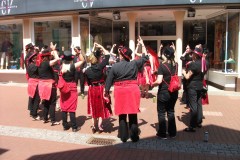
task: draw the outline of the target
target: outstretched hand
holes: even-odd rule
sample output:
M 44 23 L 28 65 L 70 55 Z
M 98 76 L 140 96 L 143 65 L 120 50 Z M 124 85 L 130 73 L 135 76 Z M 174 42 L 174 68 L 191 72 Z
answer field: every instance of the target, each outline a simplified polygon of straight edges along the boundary
M 56 49 L 57 43 L 55 44 L 52 43 L 54 42 L 50 42 L 50 46 L 51 50 L 55 51 L 54 50 Z

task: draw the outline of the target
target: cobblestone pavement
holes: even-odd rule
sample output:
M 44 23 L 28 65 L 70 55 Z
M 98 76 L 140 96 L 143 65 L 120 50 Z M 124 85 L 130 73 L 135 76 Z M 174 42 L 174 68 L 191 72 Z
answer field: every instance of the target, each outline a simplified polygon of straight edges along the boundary
M 92 134 L 90 128 L 91 124 L 91 120 L 86 113 L 86 99 L 79 98 L 77 113 L 77 121 L 81 129 L 79 132 L 63 131 L 61 125 L 52 127 L 50 124 L 44 124 L 40 121 L 33 121 L 29 116 L 27 109 L 27 95 L 26 90 L 27 84 L 7 83 L 0 83 L 0 159 L 35 159 L 114 159 L 139 159 L 153 160 L 158 159 L 203 159 L 223 159 L 240 160 L 240 126 L 239 111 L 240 93 L 223 91 L 217 89 L 209 86 L 209 94 L 210 104 L 203 107 L 204 121 L 203 128 L 197 129 L 197 133 L 187 133 L 182 131 L 188 123 L 189 113 L 188 109 L 178 101 L 176 105 L 175 112 L 177 128 L 177 138 L 164 140 L 156 138 L 157 118 L 156 105 L 151 98 L 147 99 L 141 99 L 141 112 L 138 116 L 141 133 L 139 142 L 133 144 L 129 139 L 127 143 L 122 143 L 117 136 L 118 124 L 118 117 L 114 116 L 103 122 L 106 131 L 100 134 Z M 88 144 L 88 143 L 92 138 L 110 140 L 115 142 L 111 145 Z M 205 130 L 209 132 L 209 142 L 203 142 L 204 134 Z M 56 117 L 60 122 L 62 112 L 56 111 Z M 156 96 L 157 89 L 154 89 L 150 92 L 151 96 Z M 101 155 L 100 157 L 95 155 Z
M 96 144 L 88 144 L 87 142 L 91 137 L 100 138 L 111 139 L 115 140 L 114 146 L 122 148 L 137 149 L 154 150 L 169 151 L 173 152 L 198 153 L 218 155 L 231 156 L 240 156 L 240 145 L 234 144 L 223 144 L 213 143 L 199 142 L 181 141 L 177 141 L 173 139 L 171 140 L 162 140 L 154 138 L 140 140 L 138 143 L 130 143 L 132 142 L 125 143 L 121 143 L 117 137 L 111 136 L 102 136 L 104 135 L 98 136 L 96 135 L 76 133 L 59 131 L 55 131 L 43 129 L 28 128 L 18 127 L 4 126 L 0 126 L 0 134 L 3 136 L 12 136 L 16 137 L 29 138 L 45 140 L 52 141 L 69 143 L 93 146 L 99 146 Z

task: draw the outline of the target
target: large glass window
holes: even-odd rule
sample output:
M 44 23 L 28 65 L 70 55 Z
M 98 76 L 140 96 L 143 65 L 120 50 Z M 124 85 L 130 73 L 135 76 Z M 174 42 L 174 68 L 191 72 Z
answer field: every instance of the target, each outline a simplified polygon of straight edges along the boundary
M 49 42 L 57 43 L 57 47 L 62 48 L 64 47 L 64 50 L 67 50 L 71 48 L 71 21 L 69 20 L 62 20 L 58 21 L 53 21 L 35 22 L 34 25 L 34 29 L 35 45 L 41 48 L 45 45 L 49 45 L 51 43 Z
M 172 35 L 176 35 L 176 23 L 175 21 L 171 22 L 167 21 L 168 22 L 162 21 L 160 22 L 141 22 L 140 25 L 140 35 L 143 36 L 160 36 L 169 35 L 167 36 Z
M 90 16 L 92 17 L 87 16 L 83 16 L 81 17 L 80 18 L 80 24 L 81 42 L 81 47 L 83 52 L 86 53 L 90 51 L 93 47 L 93 43 L 95 42 L 100 44 L 104 46 L 106 48 L 111 48 L 112 42 L 112 21 L 110 20 L 98 17 L 96 17 Z
M 3 69 L 19 69 L 20 67 L 20 59 L 22 51 L 23 41 L 22 28 L 22 24 L 8 24 L 4 25 L 0 24 L 0 45 L 1 49 L 0 56 L 1 59 L 0 64 L 0 68 Z
M 228 72 L 237 72 L 237 66 L 239 61 L 238 60 L 238 47 L 239 41 L 237 32 L 238 34 L 239 32 L 239 13 L 234 12 L 230 12 L 229 14 L 228 12 L 228 35 L 227 42 L 228 40 L 227 53 L 227 60 L 224 61 L 227 63 L 227 68 L 226 68 Z
M 207 30 L 208 34 L 207 41 L 207 45 L 209 50 L 210 56 L 210 63 L 212 68 L 219 70 L 223 70 L 224 68 L 224 63 L 226 47 L 226 18 L 227 14 L 224 14 L 207 20 L 207 24 L 208 28 Z
M 187 45 L 190 45 L 191 48 L 194 49 L 195 45 L 200 44 L 204 45 L 206 42 L 206 21 L 204 20 L 199 20 L 197 21 L 185 21 L 184 23 L 183 30 L 183 34 L 184 44 L 183 48 L 184 50 Z

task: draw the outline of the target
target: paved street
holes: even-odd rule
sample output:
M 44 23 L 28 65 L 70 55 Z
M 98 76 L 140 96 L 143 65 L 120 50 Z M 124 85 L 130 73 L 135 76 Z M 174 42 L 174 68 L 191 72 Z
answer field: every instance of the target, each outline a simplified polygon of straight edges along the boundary
M 19 84 L 15 83 L 0 83 L 0 160 L 23 160 L 27 159 L 31 160 L 42 159 L 81 159 L 85 160 L 89 159 L 118 160 L 132 159 L 145 160 L 169 159 L 173 160 L 190 159 L 209 159 L 213 160 L 218 159 L 228 159 L 235 160 L 240 159 L 240 120 L 239 116 L 240 110 L 240 93 L 219 90 L 210 86 L 209 93 L 210 104 L 203 107 L 204 113 L 203 127 L 197 129 L 196 133 L 187 133 L 182 131 L 188 123 L 189 117 L 189 110 L 178 100 L 175 108 L 175 112 L 178 133 L 175 139 L 161 140 L 155 137 L 156 132 L 157 118 L 156 103 L 153 103 L 153 98 L 145 99 L 141 99 L 141 112 L 138 116 L 141 133 L 139 142 L 133 144 L 130 140 L 126 143 L 122 143 L 117 137 L 118 123 L 118 117 L 114 115 L 103 123 L 106 132 L 93 134 L 91 132 L 91 119 L 87 114 L 87 96 L 83 100 L 79 95 L 78 108 L 76 114 L 78 124 L 81 126 L 81 130 L 75 134 L 71 130 L 67 131 L 63 131 L 62 125 L 52 126 L 49 124 L 45 124 L 41 121 L 33 121 L 30 117 L 27 108 L 27 85 L 23 83 Z M 205 130 L 209 132 L 209 142 L 203 142 Z M 57 110 L 56 115 L 58 121 L 61 121 L 61 112 Z M 151 90 L 151 97 L 156 95 L 157 89 Z M 112 145 L 103 145 L 108 142 Z M 179 96 L 183 93 L 181 90 Z M 90 142 L 98 142 L 92 144 Z

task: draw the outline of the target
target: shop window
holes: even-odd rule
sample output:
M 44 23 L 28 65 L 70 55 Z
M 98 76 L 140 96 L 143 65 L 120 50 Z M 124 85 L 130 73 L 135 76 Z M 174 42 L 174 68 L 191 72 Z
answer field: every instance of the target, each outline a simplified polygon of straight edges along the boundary
M 140 35 L 143 36 L 155 36 L 176 35 L 176 23 L 175 21 L 173 22 L 141 22 L 140 25 Z
M 23 42 L 22 28 L 22 24 L 7 24 L 5 25 L 0 25 L 0 45 L 1 49 L 0 56 L 0 69 L 17 69 L 21 68 L 20 65 L 21 57 Z
M 184 41 L 183 48 L 185 49 L 187 45 L 190 45 L 191 49 L 194 49 L 195 47 L 195 45 L 200 44 L 204 45 L 206 42 L 206 21 L 204 20 L 199 20 L 197 21 L 186 21 L 184 22 L 183 31 L 183 37 Z
M 91 16 L 89 19 L 89 16 L 82 16 L 84 17 L 80 17 L 80 25 L 81 43 L 81 47 L 84 53 L 90 52 L 93 47 L 93 43 L 95 42 L 98 43 L 102 45 L 106 48 L 111 49 L 112 43 L 112 21 L 107 19 Z M 90 28 L 89 26 L 89 20 L 90 21 Z
M 35 45 L 41 48 L 45 45 L 49 46 L 50 42 L 57 43 L 57 47 L 61 50 L 59 51 L 65 50 L 69 50 L 71 47 L 71 21 L 69 20 L 62 20 L 60 21 L 53 21 L 35 22 L 34 25 L 34 29 Z
M 231 12 L 224 14 L 207 20 L 207 24 L 208 28 L 207 30 L 208 34 L 208 38 L 207 42 L 210 53 L 212 53 L 210 57 L 211 63 L 211 68 L 227 73 L 231 73 L 238 72 L 237 68 L 238 58 L 238 48 L 239 40 L 238 36 L 239 28 L 239 12 Z M 227 29 L 227 33 L 226 35 L 226 31 Z
M 228 37 L 227 39 L 228 43 L 227 50 L 227 54 L 226 58 L 224 62 L 227 63 L 226 66 L 227 72 L 233 73 L 231 72 L 237 72 L 237 66 L 239 61 L 238 60 L 238 45 L 239 43 L 238 34 L 235 34 L 239 32 L 239 13 L 234 12 L 230 12 L 229 14 L 228 12 Z

